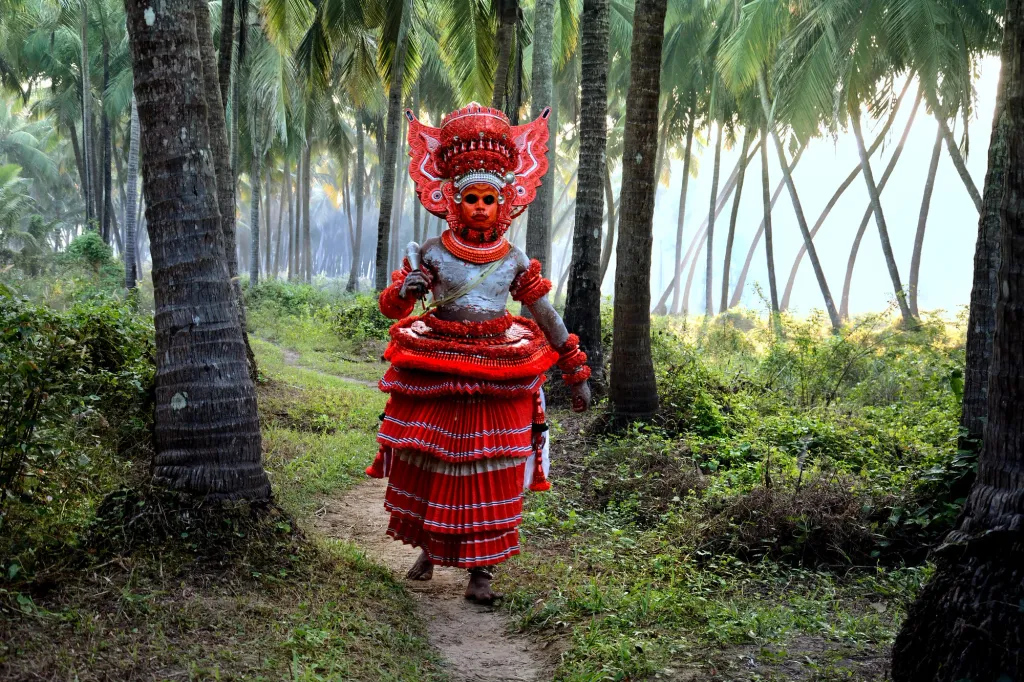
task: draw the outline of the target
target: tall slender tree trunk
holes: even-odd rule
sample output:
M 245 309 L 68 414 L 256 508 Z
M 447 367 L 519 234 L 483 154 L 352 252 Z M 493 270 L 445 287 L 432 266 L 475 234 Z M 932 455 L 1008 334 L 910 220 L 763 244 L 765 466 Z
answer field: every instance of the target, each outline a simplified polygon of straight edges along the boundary
M 600 281 L 603 285 L 610 262 L 615 242 L 617 219 L 616 201 L 611 176 L 611 162 L 607 161 L 605 168 L 605 183 L 604 190 L 608 217 L 607 222 L 607 230 L 601 255 L 600 276 Z
M 291 216 L 292 220 L 290 246 L 290 258 L 289 281 L 300 281 L 302 277 L 300 269 L 301 247 L 300 228 L 301 216 L 302 189 L 304 185 L 303 174 L 303 156 L 300 152 L 296 165 L 296 183 L 293 210 Z
M 983 203 L 982 198 L 968 170 L 964 159 L 949 128 L 943 109 L 938 102 L 934 90 L 924 87 L 926 99 L 934 114 L 942 135 L 945 141 L 948 152 L 955 168 L 977 209 L 981 213 L 983 209 Z
M 251 195 L 250 208 L 250 239 L 249 262 L 249 285 L 251 289 L 259 284 L 260 274 L 260 217 L 262 162 L 259 154 L 255 152 L 251 161 L 250 176 Z
M 139 151 L 139 121 L 136 98 L 133 96 L 131 104 L 131 117 L 129 139 L 129 149 L 127 167 L 127 199 L 125 209 L 125 285 L 127 289 L 132 290 L 136 288 L 138 279 L 136 252 L 136 237 L 138 192 L 137 194 Z
M 302 268 L 304 281 L 308 284 L 312 281 L 313 268 L 311 242 L 311 221 L 310 210 L 311 188 L 311 146 L 308 141 L 303 149 L 303 168 L 302 207 L 302 249 L 303 257 Z
M 1024 221 L 1024 0 L 1008 0 L 1002 52 L 1008 156 L 1000 212 L 1000 261 L 997 279 L 998 289 L 983 448 L 979 457 L 977 475 L 955 530 L 948 535 L 936 556 L 936 572 L 911 606 L 893 648 L 892 676 L 895 682 L 1020 679 L 1024 671 L 1024 615 L 1020 606 L 1024 603 L 1024 385 Z
M 718 127 L 716 135 L 716 140 L 708 220 L 706 248 L 706 277 L 705 316 L 711 317 L 715 314 L 713 299 L 713 244 L 717 202 L 718 198 L 718 189 L 721 161 L 721 151 L 724 125 L 714 122 Z M 741 162 L 740 167 L 746 165 Z
M 355 224 L 355 239 L 353 249 L 353 256 L 346 290 L 352 292 L 357 291 L 361 258 L 363 225 L 364 184 L 365 172 L 365 158 L 364 154 L 365 140 L 361 116 L 357 112 L 356 121 L 356 142 L 357 148 L 355 190 L 356 215 Z
M 514 36 L 518 12 L 518 0 L 495 0 L 495 5 L 497 9 L 498 26 L 496 40 L 496 67 L 491 107 L 502 110 L 508 88 L 508 81 Z
M 938 128 L 927 175 L 915 238 L 910 271 L 910 279 L 908 288 L 909 304 L 911 312 L 915 317 L 919 317 L 918 300 L 918 290 L 921 258 L 927 221 L 939 162 L 943 144 L 943 136 L 940 128 Z
M 606 150 L 610 4 L 608 0 L 585 0 L 581 17 L 582 62 L 580 144 L 575 219 L 572 241 L 572 256 L 564 317 L 567 329 L 578 335 L 596 386 L 602 386 L 604 381 L 603 349 L 601 339 L 600 293 L 601 227 L 603 217 L 604 183 L 607 167 Z
M 849 301 L 853 273 L 861 242 L 873 212 L 873 207 L 870 203 L 864 213 L 852 246 L 845 275 L 840 307 L 840 315 L 843 320 L 848 319 Z M 902 136 L 891 156 L 878 186 L 879 194 L 883 191 L 902 154 L 907 139 L 918 107 L 916 102 Z M 784 311 L 788 306 L 789 296 L 795 275 L 791 272 L 791 280 L 787 285 L 782 304 Z
M 237 230 L 235 223 L 235 199 L 239 196 L 238 185 L 240 174 L 240 139 L 239 135 L 241 110 L 241 82 L 243 78 L 243 72 L 247 67 L 247 23 L 249 0 L 238 0 L 237 4 L 238 20 L 236 57 L 232 82 L 231 135 L 232 201 L 231 211 L 232 221 L 230 228 L 230 242 L 225 245 L 229 272 L 234 283 L 239 304 L 240 314 L 245 315 L 238 270 Z
M 401 102 L 407 34 L 405 13 L 409 10 L 403 9 L 402 26 L 399 37 L 389 90 L 385 140 L 380 191 L 380 204 L 375 265 L 375 286 L 378 291 L 383 291 L 390 283 L 389 260 L 389 244 L 395 181 L 395 170 L 399 136 L 399 129 L 401 113 Z M 403 7 L 407 4 L 403 1 Z
M 88 40 L 88 0 L 82 0 L 81 51 L 82 137 L 82 159 L 85 172 L 83 179 L 84 191 L 86 198 L 85 206 L 86 220 L 86 226 L 90 228 L 94 227 L 98 208 L 95 204 L 93 166 L 93 151 L 90 131 L 92 127 L 91 98 Z
M 270 500 L 270 486 L 261 462 L 261 441 L 254 386 L 248 374 L 245 346 L 225 262 L 217 200 L 217 182 L 210 149 L 202 61 L 198 42 L 193 0 L 165 0 L 157 12 L 144 0 L 127 0 L 126 10 L 142 139 L 149 140 L 143 158 L 143 179 L 148 202 L 147 223 L 152 245 L 156 344 L 156 370 L 153 475 L 154 483 L 204 499 Z
M 862 170 L 879 233 L 883 254 L 901 313 L 904 327 L 910 327 L 916 325 L 916 321 L 910 310 L 900 276 L 889 236 L 888 229 L 880 199 L 880 194 L 872 172 L 860 122 L 860 111 L 858 106 L 851 114 L 851 121 L 860 157 Z
M 284 228 L 284 216 L 288 207 L 290 207 L 290 170 L 288 164 L 287 157 L 285 157 L 283 169 L 282 190 L 279 206 L 274 252 L 271 272 L 271 276 L 276 279 L 280 272 L 282 243 L 283 239 L 282 233 Z
M 729 310 L 729 282 L 731 263 L 736 227 L 747 165 L 741 164 L 730 221 L 723 267 L 720 308 L 720 313 Z M 746 158 L 751 142 L 750 130 L 744 132 L 744 139 L 742 145 L 742 158 Z
M 549 142 L 546 154 L 549 164 L 549 180 L 541 183 L 527 214 L 526 241 L 526 252 L 529 257 L 537 259 L 542 265 L 542 274 L 550 276 L 550 238 L 553 206 L 555 155 L 557 140 L 557 127 L 555 123 L 555 112 L 553 108 L 549 117 Z M 532 118 L 536 119 L 548 107 L 553 103 L 553 33 L 555 0 L 537 0 L 534 11 L 531 108 Z
M 777 329 L 780 323 L 779 314 L 779 303 L 776 277 L 772 225 L 772 211 L 774 204 L 774 198 L 769 196 L 770 179 L 768 157 L 768 130 L 766 121 L 762 121 L 761 128 L 762 143 L 760 152 L 763 217 L 762 222 L 765 238 L 765 250 L 773 327 Z
M 390 259 L 389 269 L 394 270 L 402 267 L 402 260 L 404 255 L 401 243 L 401 230 L 406 194 L 406 188 L 411 181 L 404 166 L 404 162 L 407 157 L 406 153 L 407 139 L 407 126 L 403 124 L 401 128 L 399 149 L 401 153 L 397 154 L 396 181 L 391 238 Z
M 231 79 L 232 55 L 234 36 L 235 0 L 221 0 L 221 21 L 219 51 L 217 72 L 222 108 L 226 115 L 228 104 L 229 90 Z
M 798 223 L 826 308 L 834 332 L 838 333 L 841 327 L 841 321 L 837 311 L 815 248 L 812 241 L 807 223 L 786 156 L 784 147 L 772 120 L 772 105 L 763 73 L 758 75 L 758 85 L 761 104 L 764 116 L 769 121 L 769 126 L 789 193 L 791 197 Z
M 667 0 L 638 0 L 635 7 L 631 53 L 630 75 L 624 137 L 624 164 L 620 206 L 622 221 L 616 254 L 617 263 L 631 266 L 617 268 L 615 278 L 613 348 L 610 388 L 612 411 L 620 421 L 649 417 L 657 411 L 658 401 L 650 344 L 650 280 L 653 234 L 653 219 L 656 183 L 655 167 L 657 144 L 661 62 Z
M 811 231 L 812 242 L 824 224 L 831 211 L 847 189 L 861 172 L 861 166 L 860 161 L 850 172 L 838 188 L 819 216 Z M 793 263 L 781 303 L 781 310 L 787 310 L 799 267 L 806 252 L 806 247 L 802 245 Z M 898 159 L 909 135 L 924 93 L 919 90 L 906 125 L 892 157 Z M 905 86 L 886 124 L 868 150 L 869 159 L 882 143 L 894 119 L 907 87 Z M 891 161 L 879 185 L 879 191 L 883 187 L 889 175 L 892 162 Z M 840 303 L 840 317 L 845 320 L 844 303 Z
M 84 149 L 80 146 L 76 129 L 74 122 L 67 125 L 72 144 L 72 147 L 80 180 L 80 186 L 83 196 L 83 200 L 86 211 L 88 211 L 89 205 L 88 173 L 87 166 L 84 161 Z
M 682 243 L 684 232 L 686 204 L 692 156 L 692 147 L 695 130 L 695 105 L 696 91 L 692 91 L 690 99 L 689 114 L 690 118 L 687 124 L 686 142 L 685 144 L 677 224 L 674 263 L 679 264 L 682 259 Z M 680 278 L 676 275 L 672 289 L 671 314 L 678 314 L 679 308 L 681 285 Z
M 112 142 L 109 117 L 102 108 L 99 113 L 101 124 L 101 144 L 102 148 L 101 159 L 102 185 L 102 210 L 100 220 L 102 237 L 107 244 L 112 243 L 111 222 L 111 215 L 113 210 L 112 191 Z M 110 77 L 109 54 L 109 45 L 104 31 L 101 45 L 103 66 L 103 91 L 105 99 Z
M 661 294 L 657 304 L 658 309 L 664 308 L 674 288 L 676 279 L 680 277 L 682 272 L 690 262 L 690 257 L 694 255 L 697 245 L 702 242 L 706 234 L 708 219 L 706 216 L 692 239 L 686 253 L 676 267 L 675 274 Z M 716 210 L 716 216 L 721 214 L 722 210 L 734 191 L 739 172 L 739 164 L 743 162 L 749 163 L 757 152 L 757 147 L 761 144 L 759 140 L 752 155 L 743 160 L 738 161 L 736 166 L 728 178 L 724 186 L 719 193 L 719 200 Z M 684 292 L 681 305 L 684 315 L 687 309 L 688 293 Z M 796 158 L 802 153 L 802 148 Z
M 997 274 L 1001 265 L 1000 252 L 1001 208 L 1006 189 L 1010 136 L 1010 116 L 1007 111 L 1008 44 L 1004 38 L 1002 69 L 998 85 L 988 157 L 988 167 L 985 180 L 983 209 L 980 217 L 974 257 L 973 281 L 966 338 L 964 382 L 964 393 L 960 422 L 961 436 L 959 444 L 960 449 L 976 451 L 980 448 L 988 409 L 988 389 L 993 347 L 998 289 Z
M 263 200 L 262 214 L 264 226 L 263 238 L 261 240 L 263 264 L 263 275 L 264 279 L 271 279 L 271 256 L 272 234 L 271 212 L 272 176 L 272 166 L 268 166 L 265 171 L 262 188 Z

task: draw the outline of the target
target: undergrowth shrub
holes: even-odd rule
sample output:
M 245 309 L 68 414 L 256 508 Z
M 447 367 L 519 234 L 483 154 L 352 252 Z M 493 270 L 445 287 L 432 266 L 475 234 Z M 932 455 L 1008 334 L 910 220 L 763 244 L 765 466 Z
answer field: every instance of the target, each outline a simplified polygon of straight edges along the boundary
M 0 284 L 0 439 L 0 556 L 6 557 L 3 569 L 9 578 L 30 567 L 37 558 L 78 544 L 82 525 L 90 516 L 96 501 L 116 482 L 124 479 L 137 462 L 149 454 L 152 417 L 152 389 L 154 377 L 152 327 L 116 299 L 99 299 L 78 303 L 62 313 L 27 301 Z

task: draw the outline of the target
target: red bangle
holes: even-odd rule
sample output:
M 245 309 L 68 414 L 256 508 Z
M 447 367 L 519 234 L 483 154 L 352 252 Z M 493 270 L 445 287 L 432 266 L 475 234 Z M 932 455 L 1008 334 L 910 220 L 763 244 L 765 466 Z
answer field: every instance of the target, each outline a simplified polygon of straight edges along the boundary
M 568 385 L 574 385 L 584 383 L 591 375 L 591 368 L 587 365 L 584 364 L 571 373 L 563 373 L 562 378 L 564 383 Z

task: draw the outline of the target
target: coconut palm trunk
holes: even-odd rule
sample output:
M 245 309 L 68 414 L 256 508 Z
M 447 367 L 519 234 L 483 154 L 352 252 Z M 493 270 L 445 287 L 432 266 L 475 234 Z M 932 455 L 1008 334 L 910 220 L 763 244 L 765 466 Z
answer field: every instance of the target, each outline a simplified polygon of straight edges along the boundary
M 232 56 L 234 33 L 235 0 L 221 0 L 221 25 L 217 73 L 222 109 L 226 114 L 231 76 Z
M 684 150 L 684 154 L 676 234 L 674 263 L 680 263 L 682 259 L 682 243 L 684 231 L 686 204 L 692 156 L 692 147 L 695 129 L 694 113 L 694 104 L 696 95 L 695 91 L 691 94 L 690 107 L 690 119 L 687 125 L 686 141 Z M 670 310 L 672 314 L 677 314 L 679 309 L 681 286 L 680 278 L 676 275 L 672 289 L 672 301 Z
M 775 267 L 772 225 L 772 210 L 774 201 L 769 194 L 770 181 L 767 142 L 768 135 L 767 122 L 762 120 L 761 132 L 762 142 L 760 156 L 763 216 L 763 223 L 765 239 L 765 250 L 770 298 L 770 302 L 773 326 L 777 328 L 780 322 L 779 317 L 779 305 Z
M 983 447 L 980 453 L 976 478 L 957 524 L 936 554 L 936 571 L 911 606 L 893 648 L 892 677 L 896 682 L 1019 679 L 1024 669 L 1021 654 L 1024 648 L 1024 517 L 1024 355 L 1020 349 L 1024 336 L 1024 0 L 1007 1 L 1002 57 L 1008 156 L 1000 212 L 1000 255 L 994 336 Z
M 605 168 L 605 184 L 604 189 L 607 212 L 607 229 L 601 254 L 600 275 L 600 281 L 603 285 L 610 262 L 615 242 L 617 222 L 617 201 L 614 194 L 611 176 L 611 162 L 607 161 Z
M 552 57 L 553 43 L 555 0 L 537 0 L 534 11 L 532 86 L 531 105 L 532 119 L 538 117 L 553 101 L 553 61 Z M 542 263 L 542 275 L 550 275 L 550 235 L 553 205 L 554 173 L 549 173 L 549 180 L 541 183 L 527 214 L 526 243 L 526 253 L 531 258 L 535 258 Z M 549 140 L 547 156 L 550 168 L 554 171 L 557 131 L 553 108 L 549 120 Z
M 508 88 L 508 79 L 511 63 L 512 50 L 518 16 L 518 0 L 496 0 L 496 4 L 498 24 L 496 40 L 496 67 L 491 107 L 502 110 Z
M 582 47 L 580 146 L 576 201 L 575 222 L 572 239 L 572 254 L 564 318 L 568 330 L 578 335 L 595 384 L 604 384 L 600 313 L 601 285 L 600 267 L 601 255 L 601 227 L 604 211 L 604 182 L 607 169 L 606 154 L 610 0 L 585 0 L 581 17 Z
M 838 333 L 841 327 L 841 322 L 830 291 L 819 259 L 811 238 L 808 226 L 792 175 L 791 169 L 786 157 L 785 150 L 778 132 L 774 127 L 772 115 L 772 105 L 763 73 L 758 75 L 758 86 L 761 106 L 773 139 L 786 184 L 789 191 L 800 230 L 829 316 L 833 332 Z
M 101 141 L 102 207 L 100 219 L 102 237 L 107 244 L 112 244 L 111 220 L 113 211 L 112 188 L 112 141 L 109 117 L 101 107 L 100 113 Z M 110 77 L 109 54 L 109 45 L 104 32 L 101 46 L 103 67 L 103 91 L 105 99 Z
M 736 227 L 747 165 L 743 163 L 740 168 L 729 226 L 725 254 L 723 261 L 722 286 L 721 288 L 720 313 L 729 310 L 729 282 L 731 263 Z M 751 143 L 749 130 L 744 132 L 744 139 L 742 145 L 742 158 L 746 158 Z
M 404 8 L 401 22 L 389 88 L 385 138 L 380 191 L 380 210 L 378 218 L 378 228 L 375 265 L 375 286 L 378 291 L 383 291 L 390 282 L 389 261 L 389 244 L 395 182 L 395 170 L 397 154 L 401 113 L 402 90 L 407 36 L 405 15 L 408 11 Z M 403 1 L 403 8 L 407 4 Z
M 821 229 L 830 213 L 843 194 L 861 172 L 861 165 L 859 161 L 857 165 L 847 176 L 837 189 L 822 211 L 811 230 L 811 237 L 812 241 Z M 891 173 L 892 157 L 898 160 L 911 130 L 922 99 L 922 94 L 919 90 L 903 132 L 879 185 L 880 192 Z M 787 310 L 797 274 L 803 258 L 806 253 L 806 248 L 802 245 L 794 260 L 781 302 L 781 310 Z M 881 145 L 887 134 L 903 96 L 902 93 L 888 121 L 867 151 L 869 159 Z M 842 301 L 840 307 L 840 317 L 846 320 L 845 305 Z
M 262 162 L 261 155 L 254 152 L 251 162 L 250 175 L 251 196 L 250 207 L 250 235 L 249 268 L 249 284 L 250 288 L 258 286 L 260 277 L 260 244 L 261 240 L 260 217 Z
M 291 192 L 290 181 L 290 170 L 286 159 L 283 168 L 282 192 L 278 208 L 279 208 L 276 233 L 275 234 L 274 252 L 271 273 L 271 275 L 275 280 L 280 272 L 280 261 L 283 241 L 284 219 L 286 208 L 290 206 L 290 196 Z
M 918 290 L 920 271 L 920 266 L 926 227 L 935 180 L 943 144 L 943 135 L 939 127 L 934 143 L 923 195 L 912 255 L 908 293 L 908 301 L 911 312 L 915 317 L 919 317 L 918 300 Z
M 627 160 L 623 170 L 620 208 L 622 220 L 616 253 L 616 261 L 630 267 L 618 267 L 615 275 L 613 346 L 610 388 L 612 412 L 620 421 L 652 417 L 659 406 L 650 345 L 650 281 L 653 235 L 653 217 L 656 185 L 655 166 L 657 147 L 661 61 L 667 0 L 637 0 L 635 8 L 631 49 L 630 82 L 627 99 L 623 158 Z
M 904 326 L 909 327 L 916 325 L 916 320 L 911 312 L 899 273 L 889 235 L 888 228 L 881 203 L 879 190 L 873 175 L 860 121 L 859 104 L 851 113 L 851 122 L 857 144 L 862 170 L 878 230 L 884 258 L 899 306 Z
M 724 125 L 716 122 L 717 127 L 709 211 L 708 216 L 708 225 L 706 233 L 706 267 L 705 316 L 709 317 L 715 314 L 713 298 L 713 247 L 714 231 L 717 214 L 716 208 L 718 197 L 718 190 L 721 162 L 721 153 Z M 741 163 L 739 167 L 743 168 L 745 164 Z
M 131 113 L 129 139 L 129 149 L 127 165 L 127 199 L 125 209 L 125 249 L 124 253 L 125 269 L 125 287 L 130 290 L 136 289 L 138 278 L 136 255 L 136 214 L 138 198 L 137 186 L 138 182 L 139 147 L 139 120 L 136 100 L 133 95 L 131 106 Z
M 302 250 L 303 257 L 301 266 L 304 282 L 308 284 L 312 281 L 313 264 L 312 260 L 310 203 L 311 197 L 311 146 L 308 141 L 303 149 L 303 165 L 302 204 L 301 210 L 302 222 L 301 230 Z
M 245 346 L 225 261 L 217 201 L 217 182 L 210 149 L 202 61 L 196 33 L 195 0 L 165 0 L 156 14 L 148 1 L 128 0 L 126 10 L 142 139 L 149 140 L 143 158 L 143 175 L 152 258 L 155 306 L 156 366 L 153 480 L 158 485 L 206 499 L 270 500 L 270 486 L 261 462 L 261 440 L 254 387 L 248 374 Z
M 1005 54 L 999 83 L 988 155 L 988 167 L 985 180 L 983 209 L 980 217 L 974 257 L 974 270 L 966 338 L 964 382 L 964 394 L 960 421 L 961 435 L 959 448 L 975 450 L 980 449 L 988 407 L 988 389 L 993 347 L 998 286 L 996 276 L 1000 267 L 1000 212 L 1004 195 L 1009 154 L 1009 117 L 1007 113 L 1006 82 L 1007 63 Z M 1008 47 L 1004 40 L 1004 50 Z
M 357 291 L 361 257 L 363 226 L 364 182 L 365 174 L 365 136 L 361 118 L 357 113 L 356 120 L 356 155 L 355 202 L 355 237 L 353 249 L 353 256 L 346 290 L 352 292 Z
M 88 0 L 82 0 L 81 51 L 81 93 L 82 115 L 82 161 L 85 172 L 83 179 L 83 189 L 86 199 L 85 203 L 86 223 L 87 228 L 93 227 L 97 214 L 97 207 L 94 201 L 94 178 L 92 173 L 93 153 L 90 131 L 92 127 L 90 75 L 89 62 L 88 17 Z
M 300 280 L 299 264 L 300 242 L 299 233 L 301 196 L 303 183 L 302 154 L 300 153 L 296 165 L 296 179 L 294 197 L 294 202 L 291 208 L 290 219 L 289 260 L 289 281 L 296 281 Z

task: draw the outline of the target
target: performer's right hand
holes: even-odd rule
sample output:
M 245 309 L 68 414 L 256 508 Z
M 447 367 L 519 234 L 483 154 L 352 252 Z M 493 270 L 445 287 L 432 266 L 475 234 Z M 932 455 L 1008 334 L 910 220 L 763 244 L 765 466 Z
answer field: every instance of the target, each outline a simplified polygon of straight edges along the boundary
M 411 296 L 418 299 L 425 296 L 429 290 L 430 281 L 427 275 L 421 271 L 417 270 L 409 273 L 404 281 L 405 295 L 406 300 Z

